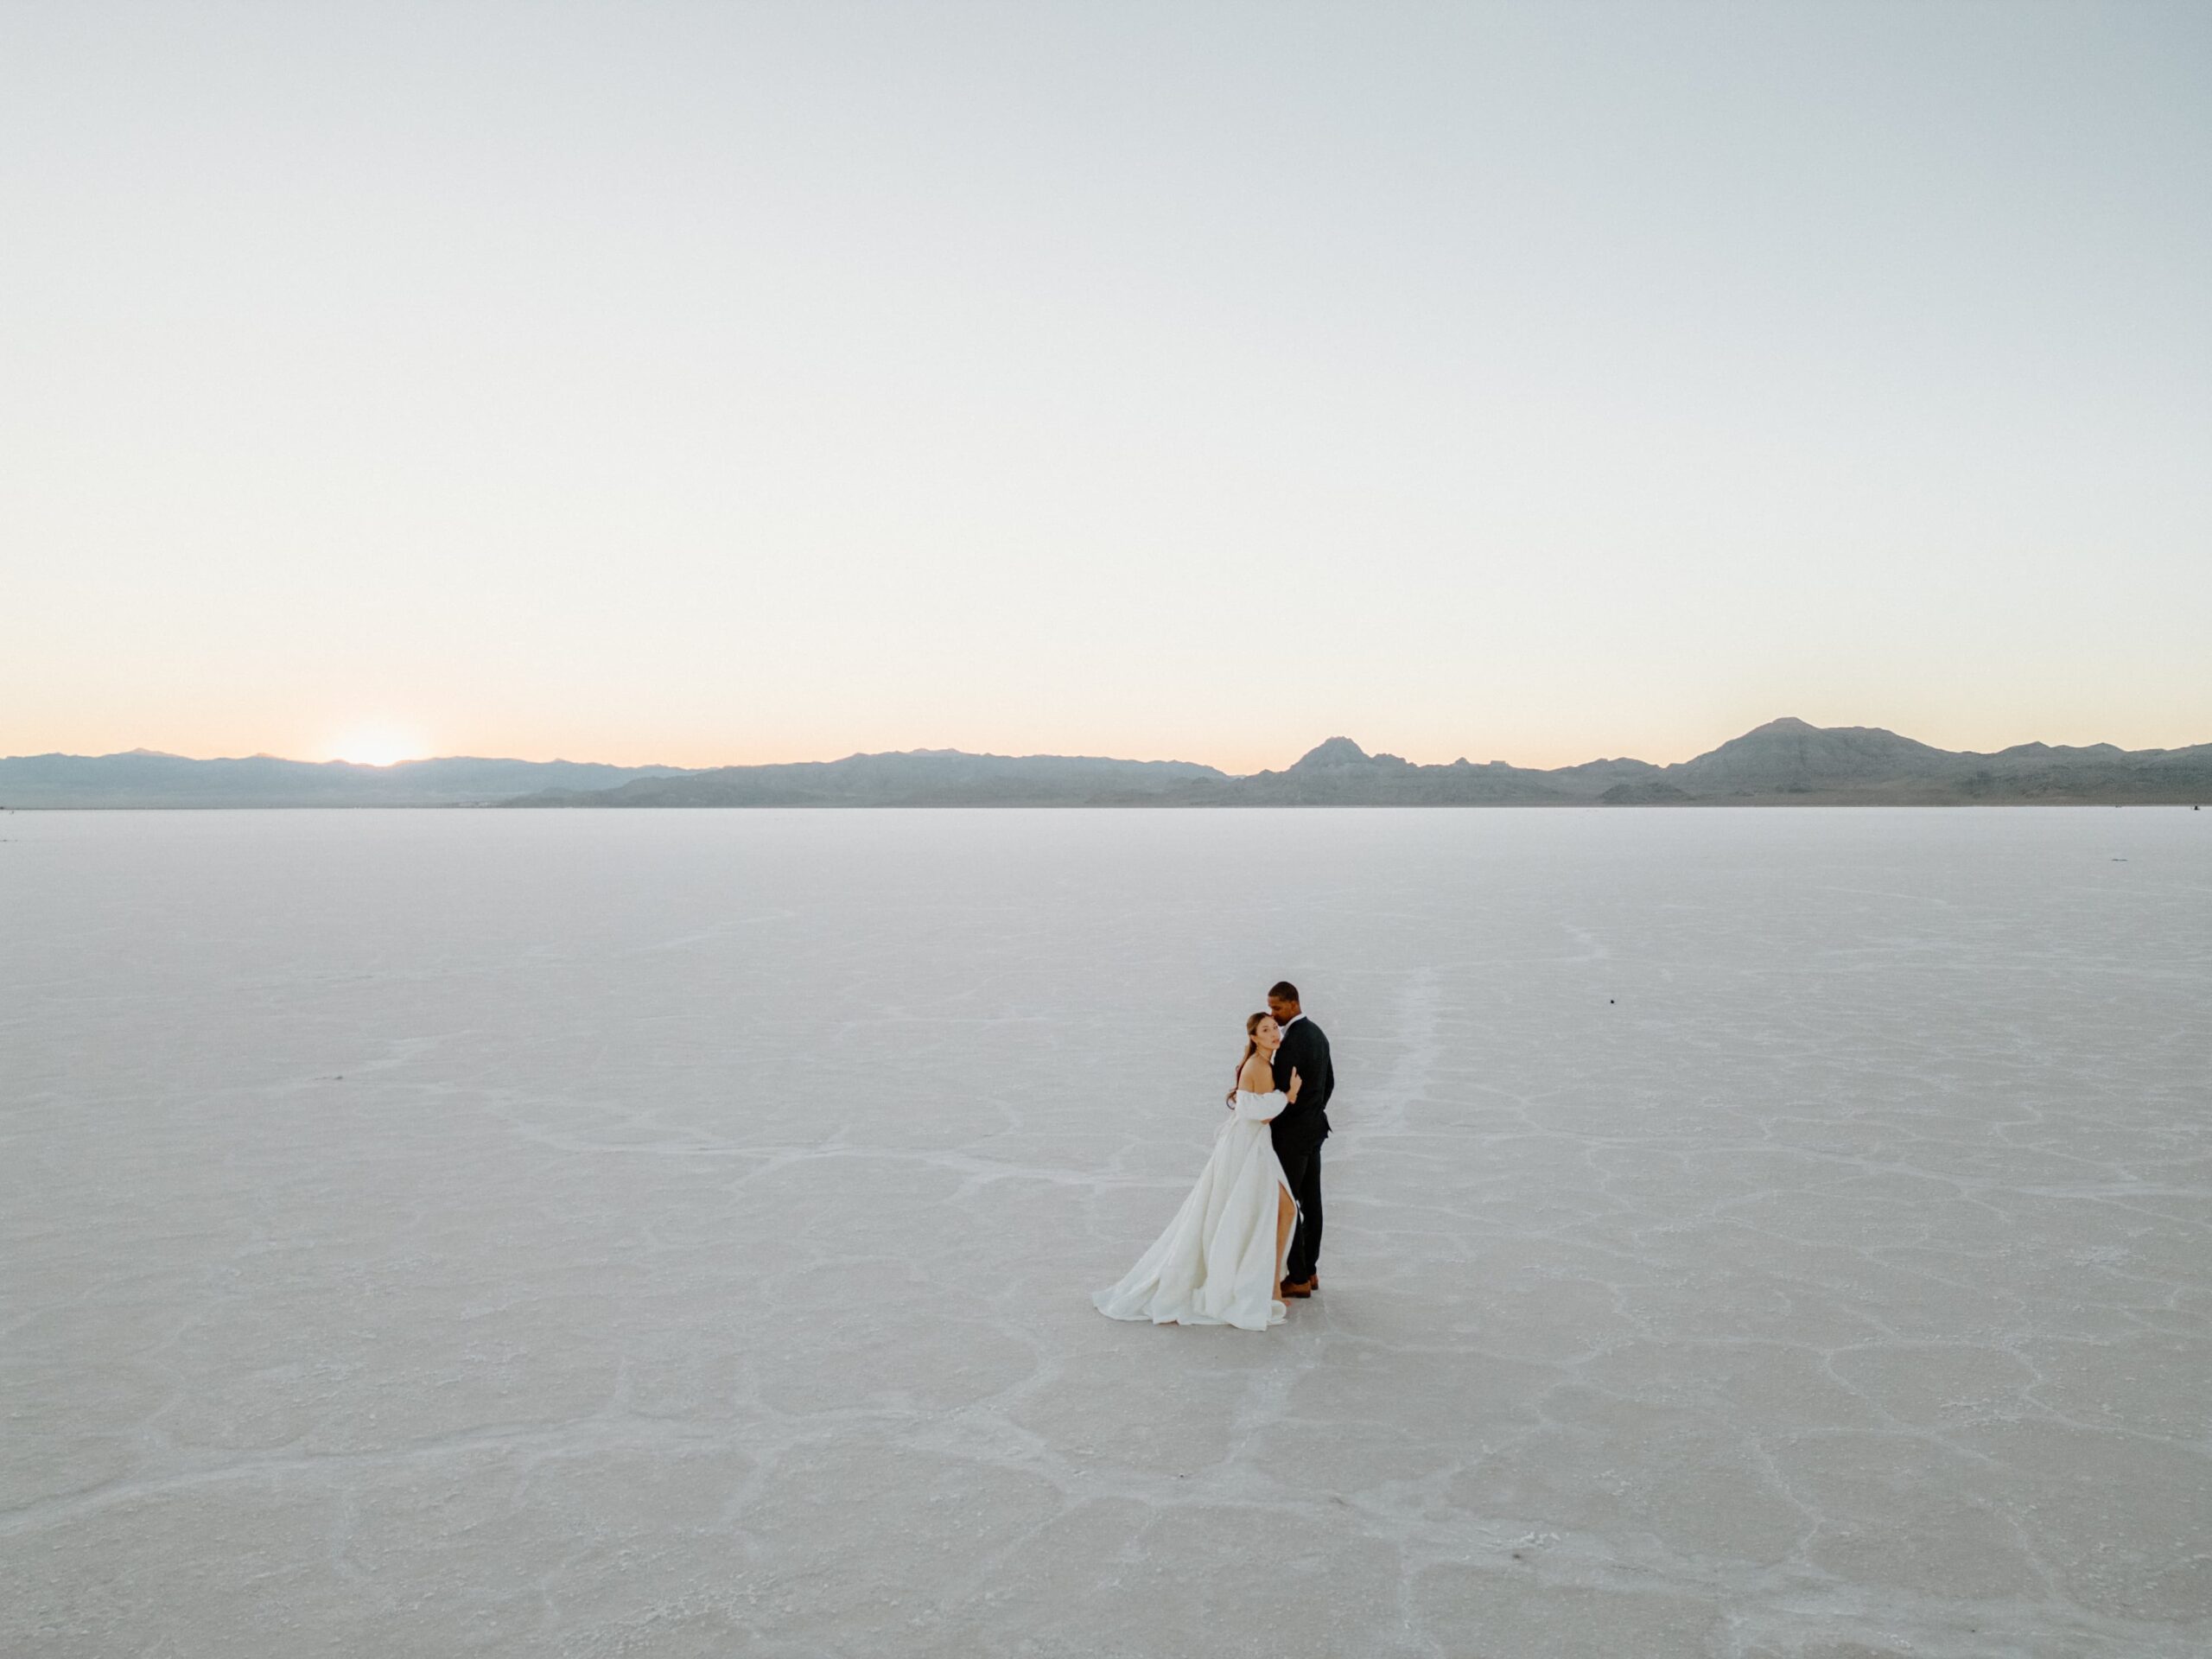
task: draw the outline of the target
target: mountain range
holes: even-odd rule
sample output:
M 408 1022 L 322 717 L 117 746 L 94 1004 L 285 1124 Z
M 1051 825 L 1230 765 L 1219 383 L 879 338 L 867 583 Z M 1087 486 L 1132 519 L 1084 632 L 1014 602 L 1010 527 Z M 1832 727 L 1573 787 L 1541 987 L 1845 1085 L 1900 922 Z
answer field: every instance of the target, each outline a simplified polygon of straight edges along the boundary
M 1008 757 L 935 749 L 849 756 L 839 760 L 696 769 L 467 758 L 412 760 L 381 767 L 271 757 L 198 760 L 143 750 L 93 757 L 54 754 L 0 759 L 0 807 L 234 807 L 496 805 L 519 807 L 1433 805 L 1787 804 L 2193 804 L 2212 798 L 2212 743 L 2169 750 L 2023 744 L 1990 753 L 1945 751 L 1878 728 L 1822 728 L 1781 718 L 1688 760 L 1662 766 L 1624 757 L 1548 770 L 1490 764 L 1419 765 L 1332 736 L 1285 769 L 1237 777 L 1198 763 L 1058 756 Z

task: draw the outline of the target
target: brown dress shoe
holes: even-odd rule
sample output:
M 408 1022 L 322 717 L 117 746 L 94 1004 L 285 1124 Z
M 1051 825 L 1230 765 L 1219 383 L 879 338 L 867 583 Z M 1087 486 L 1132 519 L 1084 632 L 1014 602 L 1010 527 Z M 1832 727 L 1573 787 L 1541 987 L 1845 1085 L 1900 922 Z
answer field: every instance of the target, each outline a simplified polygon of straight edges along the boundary
M 1287 1298 L 1306 1298 L 1311 1295 L 1318 1282 L 1317 1277 L 1300 1283 L 1286 1282 L 1282 1287 L 1282 1294 Z

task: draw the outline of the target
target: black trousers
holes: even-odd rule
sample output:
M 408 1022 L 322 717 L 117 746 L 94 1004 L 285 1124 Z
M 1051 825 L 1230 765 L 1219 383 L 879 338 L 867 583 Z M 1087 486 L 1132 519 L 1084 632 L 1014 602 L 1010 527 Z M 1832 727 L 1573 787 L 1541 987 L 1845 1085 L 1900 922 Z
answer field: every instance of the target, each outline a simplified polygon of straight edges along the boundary
M 1288 1250 L 1285 1277 L 1289 1282 L 1301 1283 L 1315 1275 L 1323 1227 L 1320 1148 L 1318 1143 L 1306 1150 L 1278 1154 L 1300 1213 Z

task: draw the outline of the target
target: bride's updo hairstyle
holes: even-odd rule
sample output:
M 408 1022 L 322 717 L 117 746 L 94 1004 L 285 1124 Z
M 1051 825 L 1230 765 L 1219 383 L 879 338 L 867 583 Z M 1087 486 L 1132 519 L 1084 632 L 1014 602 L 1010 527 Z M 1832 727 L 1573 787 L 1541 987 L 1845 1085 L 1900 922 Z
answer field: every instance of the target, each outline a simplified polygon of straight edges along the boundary
M 1256 1052 L 1256 1027 L 1261 1021 L 1274 1017 L 1268 1011 L 1263 1010 L 1248 1016 L 1246 1026 L 1248 1036 L 1248 1045 L 1240 1062 L 1240 1075 L 1243 1065 L 1248 1062 Z

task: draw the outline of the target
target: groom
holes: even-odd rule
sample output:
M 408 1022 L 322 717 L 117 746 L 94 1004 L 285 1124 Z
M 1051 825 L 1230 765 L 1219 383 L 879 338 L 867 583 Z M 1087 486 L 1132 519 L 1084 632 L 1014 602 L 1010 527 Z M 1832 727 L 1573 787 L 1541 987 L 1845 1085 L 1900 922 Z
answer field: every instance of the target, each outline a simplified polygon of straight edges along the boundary
M 1273 1145 L 1301 1213 L 1287 1255 L 1283 1288 L 1285 1297 L 1307 1297 L 1318 1287 L 1318 1257 L 1323 1226 L 1319 1146 L 1332 1130 L 1325 1111 L 1333 1091 L 1333 1072 L 1328 1039 L 1302 1012 L 1297 987 L 1283 980 L 1268 992 L 1268 1008 L 1283 1031 L 1282 1040 L 1273 1058 L 1273 1086 L 1287 1092 L 1294 1070 L 1300 1078 L 1298 1102 L 1284 1109 L 1271 1122 Z

